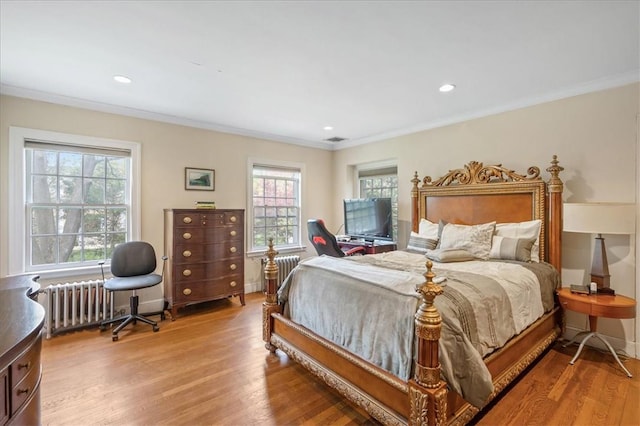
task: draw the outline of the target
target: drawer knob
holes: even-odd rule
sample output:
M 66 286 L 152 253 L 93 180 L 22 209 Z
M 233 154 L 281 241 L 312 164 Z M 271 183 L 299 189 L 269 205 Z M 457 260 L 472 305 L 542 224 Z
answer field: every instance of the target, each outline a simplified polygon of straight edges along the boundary
M 187 240 L 191 239 L 192 238 L 192 234 L 187 232 L 183 234 L 183 238 Z
M 17 368 L 20 370 L 24 368 L 25 369 L 29 369 L 31 365 L 31 363 L 30 361 L 25 364 L 21 364 L 19 363 Z
M 235 230 L 232 230 L 230 233 L 231 236 L 234 237 L 238 234 L 237 233 Z
M 184 255 L 182 256 L 189 258 L 187 257 L 191 257 L 192 253 L 190 250 L 184 250 L 182 254 Z
M 17 389 L 17 392 L 16 392 L 19 397 L 22 394 L 28 394 L 30 389 L 28 388 L 24 388 L 26 389 Z
M 187 296 L 191 294 L 192 292 L 193 291 L 189 288 L 185 288 L 183 291 L 183 294 Z
M 234 223 L 238 220 L 237 219 L 235 216 L 231 216 L 229 220 L 230 220 L 230 222 Z
M 183 218 L 183 222 L 186 224 L 188 224 L 192 223 L 192 218 L 187 216 Z
M 230 250 L 231 253 L 235 253 L 237 252 L 237 248 L 235 247 L 231 247 Z
M 187 277 L 191 275 L 192 273 L 192 271 L 188 269 L 187 269 L 183 271 L 183 276 Z
M 231 287 L 235 287 L 237 284 L 237 282 L 235 281 L 231 281 L 230 284 Z
M 237 269 L 237 265 L 235 264 L 231 264 L 230 267 L 231 270 L 235 270 Z

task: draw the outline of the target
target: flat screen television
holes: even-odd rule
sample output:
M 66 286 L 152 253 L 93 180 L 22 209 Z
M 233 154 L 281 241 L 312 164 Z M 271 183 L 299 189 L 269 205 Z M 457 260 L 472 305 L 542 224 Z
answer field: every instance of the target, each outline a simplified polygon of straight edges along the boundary
M 368 198 L 366 199 L 344 199 L 344 215 L 345 233 L 352 238 L 361 239 L 366 241 L 383 240 L 393 241 L 393 235 L 391 198 Z

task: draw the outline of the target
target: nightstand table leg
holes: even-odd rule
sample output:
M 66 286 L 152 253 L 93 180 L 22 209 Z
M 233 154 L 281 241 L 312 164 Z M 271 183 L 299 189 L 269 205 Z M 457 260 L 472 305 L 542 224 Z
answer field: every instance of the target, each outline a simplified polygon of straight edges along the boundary
M 581 331 L 574 335 L 572 339 L 567 343 L 566 343 L 561 347 L 565 348 L 569 346 L 579 339 L 582 336 L 591 332 L 589 331 Z
M 621 367 L 626 373 L 629 378 L 630 378 L 634 377 L 632 375 L 625 367 L 622 363 L 617 354 L 613 348 L 605 338 L 596 333 L 595 336 L 596 337 L 602 341 L 607 347 L 618 363 Z
M 628 377 L 633 378 L 632 374 L 628 371 L 622 363 L 614 349 L 604 337 L 595 332 L 582 332 L 575 335 L 577 336 L 580 334 L 588 333 L 584 338 L 580 344 L 578 350 L 572 359 L 569 364 L 573 365 L 579 356 L 584 347 L 586 343 L 590 338 L 595 336 L 603 342 L 612 354 L 619 365 L 624 370 Z M 571 342 L 562 346 L 565 347 L 569 345 L 569 344 L 573 342 L 573 338 Z
M 569 363 L 569 364 L 573 365 L 580 354 L 584 347 L 586 342 L 593 336 L 597 333 L 594 332 L 588 332 L 588 333 L 584 339 L 580 342 L 579 348 L 577 352 Z

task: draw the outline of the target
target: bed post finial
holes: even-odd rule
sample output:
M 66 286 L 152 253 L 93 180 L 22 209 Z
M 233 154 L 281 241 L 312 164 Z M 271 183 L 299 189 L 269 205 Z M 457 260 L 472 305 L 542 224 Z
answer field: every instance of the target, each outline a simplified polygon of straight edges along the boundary
M 446 423 L 447 411 L 447 393 L 446 384 L 440 377 L 440 364 L 438 358 L 438 343 L 440 336 L 442 319 L 434 304 L 435 297 L 443 292 L 442 287 L 432 282 L 435 275 L 432 271 L 433 264 L 429 259 L 426 263 L 427 271 L 424 275 L 426 279 L 425 283 L 417 289 L 423 300 L 415 316 L 415 329 L 418 350 L 413 379 L 409 381 L 410 414 L 409 419 L 409 424 L 416 425 L 440 425 Z
M 564 170 L 563 166 L 559 166 L 559 162 L 557 159 L 557 155 L 553 155 L 551 162 L 551 166 L 546 169 L 551 175 L 548 183 L 549 193 L 558 192 L 563 192 L 563 183 L 559 176 L 560 172 Z
M 412 232 L 418 232 L 419 223 L 418 202 L 418 183 L 420 182 L 417 171 L 415 171 L 413 179 L 411 181 L 413 185 L 411 192 L 411 197 L 412 219 Z
M 277 286 L 278 266 L 274 260 L 275 256 L 279 253 L 274 249 L 273 242 L 273 237 L 268 238 L 268 249 L 265 253 L 268 259 L 264 269 L 265 281 L 265 290 L 266 298 L 263 304 L 263 340 L 267 349 L 271 352 L 275 352 L 276 347 L 272 345 L 270 341 L 273 328 L 273 324 L 272 313 L 280 313 L 280 307 L 277 302 Z
M 548 232 L 548 262 L 554 266 L 559 271 L 561 271 L 562 265 L 561 253 L 563 221 L 563 202 L 562 198 L 563 188 L 563 183 L 559 176 L 560 172 L 564 170 L 563 166 L 559 166 L 557 155 L 553 155 L 551 166 L 546 169 L 551 175 L 547 184 L 548 194 Z

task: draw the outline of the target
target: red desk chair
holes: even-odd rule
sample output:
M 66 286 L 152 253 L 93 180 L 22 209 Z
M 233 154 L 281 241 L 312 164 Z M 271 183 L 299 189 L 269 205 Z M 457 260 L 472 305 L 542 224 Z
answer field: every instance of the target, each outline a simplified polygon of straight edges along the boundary
M 319 255 L 326 255 L 336 257 L 340 257 L 349 256 L 355 254 L 362 254 L 366 251 L 365 247 L 355 247 L 345 251 L 341 249 L 334 235 L 327 230 L 322 219 L 309 219 L 307 223 L 308 235 L 310 241 L 313 245 Z

